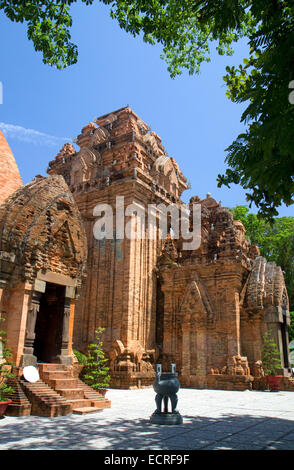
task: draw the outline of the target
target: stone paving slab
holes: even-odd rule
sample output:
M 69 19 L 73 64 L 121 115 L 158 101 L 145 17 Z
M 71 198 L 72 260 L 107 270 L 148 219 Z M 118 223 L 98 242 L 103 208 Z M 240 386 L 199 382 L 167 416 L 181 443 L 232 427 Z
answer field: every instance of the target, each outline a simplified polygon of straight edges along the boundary
M 162 426 L 150 424 L 149 419 L 155 408 L 154 393 L 153 389 L 130 390 L 111 390 L 106 394 L 112 403 L 112 408 L 88 415 L 73 415 L 51 418 L 33 416 L 25 417 L 6 417 L 0 421 L 0 450 L 144 450 L 229 450 L 294 450 L 294 392 L 280 392 L 276 393 L 252 391 L 239 392 L 212 390 L 180 389 L 178 407 L 183 419 L 183 425 Z

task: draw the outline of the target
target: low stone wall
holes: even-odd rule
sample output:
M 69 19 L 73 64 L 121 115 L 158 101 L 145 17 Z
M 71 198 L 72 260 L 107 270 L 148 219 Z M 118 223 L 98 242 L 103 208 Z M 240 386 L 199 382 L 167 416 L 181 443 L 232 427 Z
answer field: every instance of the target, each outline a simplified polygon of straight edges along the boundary
M 246 390 L 252 390 L 252 384 L 254 380 L 254 377 L 250 375 L 239 375 L 241 376 L 235 375 L 216 374 L 214 375 L 207 375 L 207 388 L 209 389 L 241 391 Z
M 206 376 L 179 376 L 178 378 L 182 388 L 210 389 L 221 390 L 241 391 L 248 390 L 264 391 L 269 389 L 266 377 L 254 377 L 251 375 L 239 375 L 217 374 L 210 374 Z M 156 376 L 145 376 L 139 373 L 135 373 L 128 375 L 123 372 L 116 372 L 111 375 L 110 388 L 121 389 L 134 389 L 152 387 L 155 377 Z M 294 391 L 294 377 L 283 377 L 281 384 L 280 390 L 287 391 Z
M 268 382 L 266 377 L 255 377 L 254 379 L 253 386 L 253 390 L 257 390 L 262 391 L 267 390 L 269 389 Z M 293 391 L 294 393 L 294 377 L 283 377 L 279 387 L 281 391 Z
M 221 374 L 213 374 L 206 376 L 179 376 L 178 378 L 182 388 L 210 389 L 223 390 L 253 390 L 252 384 L 254 380 L 253 376 L 242 376 L 234 375 L 236 376 Z M 120 373 L 113 373 L 111 377 L 110 388 L 123 389 L 134 389 L 151 387 L 155 379 L 155 376 L 146 376 L 135 373 L 131 375 L 127 375 L 121 371 Z
M 286 391 L 293 391 L 294 393 L 294 377 L 283 377 L 281 385 L 281 390 Z
M 121 389 L 134 389 L 151 387 L 155 379 L 155 374 L 149 375 L 145 375 L 138 372 L 131 374 L 127 374 L 123 372 L 112 372 L 111 377 L 110 384 L 110 388 Z

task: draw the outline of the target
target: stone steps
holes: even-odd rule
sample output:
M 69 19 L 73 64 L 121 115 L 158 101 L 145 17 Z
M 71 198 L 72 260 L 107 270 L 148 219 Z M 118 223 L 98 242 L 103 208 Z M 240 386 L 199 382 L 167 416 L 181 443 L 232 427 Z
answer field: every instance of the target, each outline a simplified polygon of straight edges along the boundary
M 104 409 L 99 409 L 95 407 L 83 407 L 81 408 L 76 408 L 72 410 L 73 414 L 83 415 L 86 414 L 96 412 L 100 412 Z
M 78 378 L 78 383 L 77 385 L 81 391 L 83 391 L 85 398 L 90 400 L 91 401 L 91 405 L 95 407 L 100 409 L 109 408 L 111 407 L 111 401 L 103 397 L 100 393 L 94 390 L 89 386 L 80 380 Z
M 109 400 L 107 400 L 97 392 L 77 378 L 74 378 L 72 374 L 72 369 L 66 366 L 54 364 L 42 364 L 39 368 L 40 376 L 44 382 L 62 397 L 71 407 L 73 413 L 80 414 L 84 414 L 88 412 L 100 411 L 105 408 L 109 408 L 111 404 Z M 82 409 L 85 409 L 84 413 L 80 413 Z
M 23 416 L 31 414 L 41 416 L 51 417 L 67 415 L 71 413 L 82 414 L 98 412 L 111 406 L 111 402 L 78 379 L 73 377 L 73 368 L 62 364 L 38 364 L 37 366 L 41 379 L 34 383 L 27 382 L 21 375 L 22 371 L 17 368 L 16 373 L 16 377 L 11 385 L 17 392 L 11 395 L 12 403 L 8 406 L 6 414 L 13 416 Z
M 51 379 L 50 375 L 49 378 L 43 377 L 43 379 L 49 386 L 55 390 L 72 388 L 76 388 L 76 379 L 72 378 L 65 378 Z
M 45 383 L 41 379 L 34 383 L 30 383 L 23 379 L 20 379 L 20 383 L 25 393 L 29 400 L 32 405 L 31 413 L 34 415 L 51 417 L 56 416 L 62 416 L 71 413 L 71 405 L 60 395 L 53 390 Z
M 32 405 L 26 396 L 19 382 L 16 377 L 12 377 L 14 378 L 9 378 L 7 382 L 9 386 L 13 387 L 14 393 L 9 394 L 8 398 L 12 400 L 12 403 L 8 405 L 5 414 L 8 416 L 26 416 L 31 414 L 31 409 Z
M 86 407 L 91 407 L 91 400 L 83 399 L 69 399 L 71 400 L 66 400 L 71 404 L 72 408 L 72 409 Z
M 64 388 L 66 389 L 58 389 L 58 393 L 60 394 L 68 400 L 73 399 L 79 399 L 84 398 L 84 393 L 82 389 L 80 388 L 72 388 L 74 389 L 68 388 Z
M 50 379 L 60 379 L 71 378 L 72 380 L 72 377 L 69 371 L 59 370 L 50 370 L 48 371 L 43 371 L 42 376 L 45 380 L 45 378 L 49 380 Z
M 62 364 L 51 364 L 47 363 L 49 364 L 38 364 L 37 366 L 39 370 L 40 373 L 50 371 L 63 371 L 67 372 L 68 371 L 68 367 L 66 365 Z

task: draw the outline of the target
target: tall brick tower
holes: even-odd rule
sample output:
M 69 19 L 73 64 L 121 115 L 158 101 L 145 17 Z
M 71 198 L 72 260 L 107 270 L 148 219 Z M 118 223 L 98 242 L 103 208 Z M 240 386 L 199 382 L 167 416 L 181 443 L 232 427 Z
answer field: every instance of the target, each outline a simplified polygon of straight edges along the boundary
M 85 224 L 88 241 L 88 274 L 76 311 L 74 344 L 76 348 L 85 350 L 90 341 L 94 341 L 96 327 L 101 326 L 105 328 L 104 346 L 111 360 L 112 378 L 112 386 L 120 387 L 125 386 L 130 387 L 150 384 L 153 379 L 153 363 L 156 355 L 156 277 L 155 268 L 162 244 L 158 237 L 148 238 L 148 224 L 144 227 L 145 239 L 121 239 L 121 228 L 116 226 L 117 196 L 124 205 L 123 209 L 132 204 L 146 207 L 147 204 L 169 204 L 179 202 L 182 192 L 187 188 L 186 181 L 176 162 L 167 156 L 159 136 L 154 132 L 127 106 L 106 115 L 102 116 L 84 127 L 76 140 L 80 150 L 76 152 L 71 144 L 66 144 L 55 158 L 49 165 L 48 173 L 63 175 L 73 194 Z M 95 240 L 93 231 L 96 220 L 93 209 L 100 204 L 109 204 L 113 208 L 114 220 L 114 239 Z M 124 224 L 130 223 L 131 218 L 126 217 Z
M 1 130 L 0 131 L 0 204 L 17 189 L 23 184 L 20 176 L 18 168 L 11 150 Z

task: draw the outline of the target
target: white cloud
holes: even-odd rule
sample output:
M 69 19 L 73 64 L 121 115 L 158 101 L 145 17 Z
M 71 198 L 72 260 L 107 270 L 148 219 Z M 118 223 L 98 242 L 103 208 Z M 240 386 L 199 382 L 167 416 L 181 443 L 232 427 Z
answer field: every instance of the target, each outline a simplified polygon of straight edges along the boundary
M 8 141 L 15 139 L 24 142 L 37 145 L 48 146 L 53 146 L 60 145 L 63 141 L 63 143 L 72 141 L 72 139 L 67 137 L 58 137 L 43 133 L 33 129 L 28 129 L 21 126 L 0 122 L 0 128 L 3 133 Z

